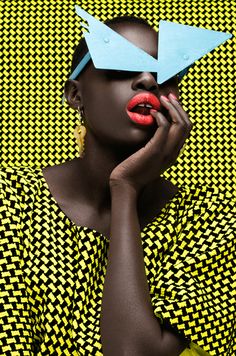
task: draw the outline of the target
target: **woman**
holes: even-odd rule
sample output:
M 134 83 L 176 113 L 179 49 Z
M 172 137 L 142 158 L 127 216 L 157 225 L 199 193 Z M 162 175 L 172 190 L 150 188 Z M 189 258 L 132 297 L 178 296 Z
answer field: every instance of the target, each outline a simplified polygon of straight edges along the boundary
M 77 79 L 66 81 L 65 96 L 70 107 L 80 111 L 86 130 L 85 143 L 82 136 L 78 135 L 83 155 L 60 165 L 33 170 L 29 167 L 3 169 L 1 174 L 3 207 L 2 211 L 3 231 L 2 247 L 5 270 L 3 276 L 3 319 L 4 331 L 0 343 L 1 351 L 27 355 L 61 354 L 66 355 L 181 355 L 208 355 L 203 349 L 214 354 L 224 354 L 233 349 L 231 279 L 228 275 L 223 282 L 224 292 L 218 278 L 223 276 L 219 266 L 228 266 L 232 245 L 232 206 L 228 195 L 212 190 L 177 187 L 160 175 L 175 162 L 192 126 L 179 101 L 178 76 L 158 85 L 154 74 L 147 72 L 122 72 L 95 69 L 91 60 Z M 124 18 L 112 21 L 109 26 L 152 56 L 157 57 L 157 34 L 145 21 Z M 76 66 L 77 58 L 86 48 L 82 44 L 75 53 L 72 67 Z M 142 105 L 141 99 L 153 102 L 154 110 Z M 215 335 L 221 327 L 217 350 Z M 212 272 L 211 276 L 204 285 L 205 274 Z M 219 311 L 219 305 L 227 298 L 226 304 Z M 215 257 L 224 255 L 225 260 L 218 261 Z M 215 275 L 218 286 L 212 285 Z M 144 114 L 147 118 L 139 121 Z M 212 334 L 208 336 L 208 326 Z M 207 256 L 210 260 L 204 265 Z M 219 300 L 214 304 L 217 294 Z

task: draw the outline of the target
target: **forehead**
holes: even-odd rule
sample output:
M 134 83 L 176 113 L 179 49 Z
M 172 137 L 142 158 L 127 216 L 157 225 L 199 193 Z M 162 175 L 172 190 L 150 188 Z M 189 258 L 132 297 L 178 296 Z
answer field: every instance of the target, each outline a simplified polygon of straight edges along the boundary
M 136 23 L 132 23 L 124 22 L 125 23 L 114 24 L 113 23 L 111 27 L 120 34 L 135 45 L 154 57 L 157 58 L 158 44 L 158 36 L 157 32 L 153 29 L 148 27 L 143 24 Z

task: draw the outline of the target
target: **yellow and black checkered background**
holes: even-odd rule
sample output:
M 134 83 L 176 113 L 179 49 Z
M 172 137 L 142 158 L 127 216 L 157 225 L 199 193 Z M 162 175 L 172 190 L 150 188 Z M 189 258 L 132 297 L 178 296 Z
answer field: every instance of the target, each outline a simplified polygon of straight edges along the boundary
M 0 69 L 1 77 L 1 166 L 21 165 L 39 166 L 55 165 L 74 158 L 78 154 L 73 132 L 78 120 L 77 113 L 68 108 L 67 104 L 62 106 L 63 85 L 68 76 L 73 51 L 82 34 L 79 17 L 75 13 L 73 5 L 77 4 L 102 21 L 119 15 L 130 14 L 147 18 L 157 31 L 160 19 L 232 33 L 234 37 L 200 60 L 196 64 L 181 83 L 182 102 L 194 125 L 192 132 L 184 152 L 175 165 L 164 174 L 175 183 L 191 185 L 196 183 L 213 185 L 230 190 L 235 189 L 235 141 L 234 137 L 235 123 L 235 22 L 236 0 L 219 1 L 215 0 L 103 0 L 96 1 L 47 0 L 1 0 L 1 41 L 2 45 Z

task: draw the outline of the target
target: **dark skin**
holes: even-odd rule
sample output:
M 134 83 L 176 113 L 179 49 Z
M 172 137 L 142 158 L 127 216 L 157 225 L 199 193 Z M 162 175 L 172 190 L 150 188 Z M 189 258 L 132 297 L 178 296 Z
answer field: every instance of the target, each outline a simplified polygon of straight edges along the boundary
M 146 72 L 140 73 L 130 72 L 118 73 L 114 71 L 96 70 L 91 62 L 76 80 L 67 82 L 65 95 L 70 106 L 75 109 L 79 107 L 84 110 L 87 130 L 85 145 L 85 156 L 59 165 L 43 169 L 43 173 L 51 191 L 61 208 L 70 219 L 79 226 L 87 226 L 104 234 L 109 240 L 108 262 L 103 294 L 101 320 L 101 333 L 104 356 L 136 356 L 179 355 L 187 345 L 187 340 L 179 335 L 167 325 L 162 326 L 153 313 L 144 265 L 141 237 L 141 231 L 160 211 L 179 189 L 159 175 L 174 163 L 191 129 L 191 124 L 179 101 L 172 97 L 171 93 L 178 97 L 178 87 L 176 77 L 158 86 L 153 74 Z M 129 118 L 125 110 L 128 101 L 137 93 L 150 91 L 160 99 L 162 105 L 161 112 L 152 112 L 155 124 L 145 127 L 135 124 Z M 155 57 L 157 56 L 157 33 L 142 24 L 124 24 L 113 25 L 114 29 L 136 45 Z

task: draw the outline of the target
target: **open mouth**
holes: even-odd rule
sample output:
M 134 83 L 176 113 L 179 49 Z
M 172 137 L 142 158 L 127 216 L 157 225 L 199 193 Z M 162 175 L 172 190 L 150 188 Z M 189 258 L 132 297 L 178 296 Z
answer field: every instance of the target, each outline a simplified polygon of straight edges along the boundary
M 153 94 L 148 92 L 144 92 L 138 94 L 131 99 L 128 103 L 126 110 L 129 117 L 132 121 L 141 125 L 149 125 L 153 124 L 155 120 L 154 119 L 150 112 L 151 109 L 160 110 L 161 105 L 159 99 Z
M 137 105 L 132 109 L 129 111 L 133 112 L 143 115 L 150 115 L 150 109 L 153 109 L 152 105 L 148 104 L 139 104 Z

